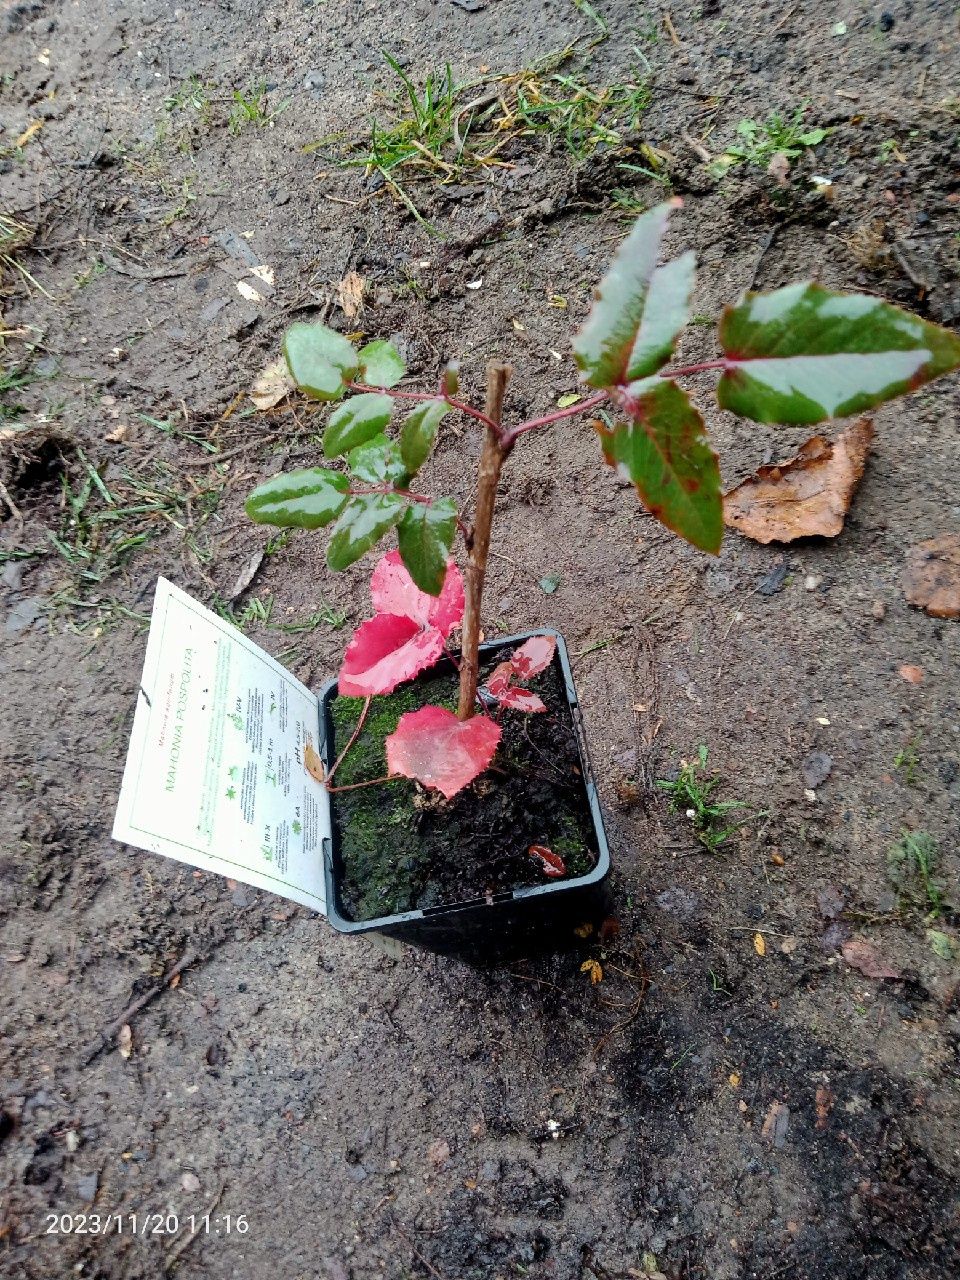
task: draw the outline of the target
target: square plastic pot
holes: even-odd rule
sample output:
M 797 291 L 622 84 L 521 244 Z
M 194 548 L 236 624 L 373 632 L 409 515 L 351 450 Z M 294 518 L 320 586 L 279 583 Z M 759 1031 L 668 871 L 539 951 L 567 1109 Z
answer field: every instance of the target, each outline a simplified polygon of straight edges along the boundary
M 577 742 L 584 790 L 583 800 L 590 811 L 597 862 L 590 872 L 582 876 L 357 922 L 344 914 L 340 889 L 343 863 L 334 821 L 332 838 L 323 841 L 328 920 L 335 929 L 346 934 L 377 933 L 443 954 L 457 955 L 483 965 L 514 955 L 569 946 L 576 941 L 574 929 L 585 921 L 598 920 L 608 913 L 605 884 L 610 870 L 609 848 L 586 745 L 581 714 L 563 636 L 549 628 L 524 632 L 480 645 L 481 656 L 493 657 L 501 650 L 512 649 L 532 636 L 552 636 L 557 645 L 554 661 L 559 667 Z M 332 763 L 333 725 L 331 707 L 337 695 L 337 680 L 329 681 L 320 692 L 323 757 L 327 768 Z M 336 793 L 329 798 L 335 812 Z

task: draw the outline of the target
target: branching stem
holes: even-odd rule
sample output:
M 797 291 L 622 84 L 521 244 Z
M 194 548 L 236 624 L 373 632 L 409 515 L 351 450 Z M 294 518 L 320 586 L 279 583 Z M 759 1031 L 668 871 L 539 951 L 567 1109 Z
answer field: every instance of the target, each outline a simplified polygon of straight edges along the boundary
M 543 426 L 590 411 L 604 403 L 609 397 L 609 392 L 603 391 L 585 400 L 582 400 L 573 405 L 536 419 L 529 420 L 503 433 L 505 446 L 510 447 L 519 436 L 537 428 Z
M 483 412 L 466 403 L 443 394 L 419 393 L 399 391 L 391 388 L 380 388 L 359 383 L 349 382 L 345 385 L 354 391 L 365 393 L 385 394 L 395 399 L 403 399 L 420 402 L 433 401 L 444 401 L 453 409 L 479 420 L 488 428 L 500 435 L 500 428 Z

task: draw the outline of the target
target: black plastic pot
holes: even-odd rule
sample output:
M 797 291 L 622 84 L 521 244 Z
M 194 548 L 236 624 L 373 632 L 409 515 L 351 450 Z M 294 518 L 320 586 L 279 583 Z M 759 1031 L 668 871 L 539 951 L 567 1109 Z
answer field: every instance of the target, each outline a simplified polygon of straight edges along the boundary
M 586 746 L 583 724 L 564 638 L 551 628 L 520 633 L 480 645 L 481 655 L 494 656 L 499 650 L 510 649 L 534 635 L 554 636 L 557 646 L 554 661 L 559 665 L 577 739 L 586 802 L 592 818 L 597 861 L 591 872 L 576 878 L 496 893 L 489 896 L 360 921 L 350 919 L 342 912 L 340 888 L 342 862 L 336 834 L 323 841 L 328 919 L 336 930 L 350 934 L 374 932 L 444 954 L 454 954 L 481 964 L 529 951 L 567 946 L 575 942 L 574 928 L 607 914 L 605 884 L 610 868 L 609 849 Z M 332 759 L 333 725 L 330 707 L 337 694 L 337 680 L 330 680 L 321 691 L 321 724 L 324 740 L 321 753 L 328 768 Z

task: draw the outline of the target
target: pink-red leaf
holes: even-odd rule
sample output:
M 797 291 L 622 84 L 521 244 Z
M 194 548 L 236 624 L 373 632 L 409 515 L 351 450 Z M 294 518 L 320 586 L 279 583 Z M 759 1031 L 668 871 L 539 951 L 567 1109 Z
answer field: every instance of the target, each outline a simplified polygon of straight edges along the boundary
M 550 878 L 558 878 L 566 875 L 566 868 L 562 857 L 543 845 L 531 845 L 528 850 L 528 855 L 540 862 L 545 875 Z
M 446 577 L 439 597 L 428 595 L 417 587 L 403 563 L 399 551 L 394 550 L 383 557 L 374 571 L 371 580 L 371 595 L 376 613 L 403 616 L 414 620 L 423 627 L 435 627 L 445 639 L 462 619 L 464 610 L 464 590 L 460 571 L 452 559 L 448 563 Z
M 429 705 L 414 712 L 405 713 L 400 719 L 396 731 L 387 737 L 385 743 L 389 774 L 414 778 L 425 786 L 435 788 L 449 800 L 470 783 L 490 764 L 501 736 L 501 729 L 493 720 L 481 714 L 461 722 L 451 710 Z
M 509 709 L 527 713 L 540 712 L 545 712 L 547 708 L 541 699 L 528 689 L 512 685 L 499 694 L 493 694 L 501 705 Z
M 491 696 L 499 700 L 508 689 L 514 676 L 514 670 L 511 661 L 506 661 L 498 665 L 491 674 L 486 683 L 486 687 Z
M 510 662 L 517 679 L 525 682 L 544 671 L 551 664 L 556 648 L 556 639 L 551 636 L 533 636 L 515 651 Z
M 423 628 L 415 618 L 379 613 L 374 618 L 364 622 L 356 631 L 346 651 L 338 679 L 338 693 L 344 696 L 366 696 L 390 693 L 400 684 L 436 663 L 444 651 L 443 634 L 435 627 Z

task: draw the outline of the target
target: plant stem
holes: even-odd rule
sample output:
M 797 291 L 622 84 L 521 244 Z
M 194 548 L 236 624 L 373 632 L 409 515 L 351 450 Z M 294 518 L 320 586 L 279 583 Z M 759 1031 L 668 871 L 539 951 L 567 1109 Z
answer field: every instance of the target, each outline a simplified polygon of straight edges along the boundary
M 674 378 L 686 376 L 705 371 L 717 369 L 725 369 L 727 362 L 721 359 L 684 366 L 676 369 L 665 371 L 662 376 L 666 378 Z
M 592 410 L 600 405 L 609 398 L 609 392 L 603 391 L 585 400 L 582 400 L 573 405 L 545 416 L 524 422 L 504 433 L 504 444 L 508 447 L 512 445 L 517 437 L 531 430 Z
M 395 399 L 403 399 L 420 402 L 433 401 L 445 401 L 452 409 L 473 417 L 499 433 L 499 425 L 493 422 L 488 415 L 466 403 L 442 394 L 404 392 L 389 388 L 381 388 L 360 383 L 350 382 L 346 384 L 351 390 L 364 393 L 371 393 L 387 395 Z
M 475 711 L 479 669 L 478 656 L 481 604 L 488 559 L 492 523 L 497 491 L 502 467 L 512 445 L 500 430 L 505 389 L 512 373 L 511 367 L 491 361 L 487 371 L 486 417 L 489 422 L 486 432 L 478 470 L 477 499 L 465 576 L 465 608 L 462 640 L 458 716 L 462 720 L 468 719 Z
M 368 696 L 365 700 L 363 707 L 352 735 L 344 748 L 337 758 L 326 777 L 324 785 L 330 790 L 329 784 L 343 760 L 359 736 L 369 711 L 372 699 Z

